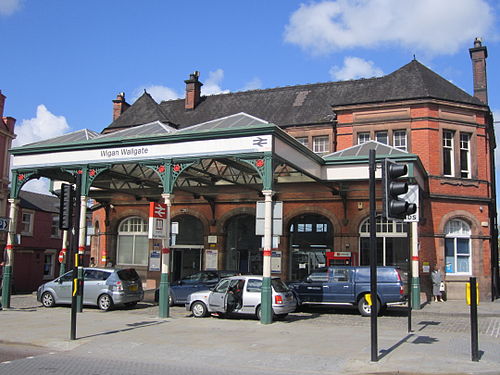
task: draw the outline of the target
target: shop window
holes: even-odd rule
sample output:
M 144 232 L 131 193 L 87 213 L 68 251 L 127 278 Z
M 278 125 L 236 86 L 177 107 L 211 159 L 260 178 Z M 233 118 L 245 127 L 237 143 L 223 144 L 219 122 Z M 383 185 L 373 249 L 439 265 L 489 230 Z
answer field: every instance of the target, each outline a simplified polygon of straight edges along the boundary
M 377 265 L 382 266 L 394 266 L 406 271 L 408 270 L 408 252 L 409 248 L 408 229 L 408 224 L 397 221 L 388 220 L 380 216 L 376 217 L 376 229 Z M 360 265 L 370 265 L 370 224 L 368 218 L 360 225 Z
M 461 220 L 450 220 L 445 227 L 445 272 L 449 274 L 458 274 L 467 275 L 471 274 L 471 243 L 470 239 L 471 233 L 469 225 L 465 222 Z
M 148 223 L 141 218 L 137 217 L 132 217 L 124 220 L 120 225 L 118 231 L 117 258 L 117 264 L 126 265 L 131 265 L 146 266 L 148 263 L 148 251 L 149 247 L 148 234 Z
M 317 137 L 313 137 L 313 151 L 316 153 L 322 153 L 329 152 L 329 144 L 328 146 L 329 141 L 329 137 L 327 136 L 315 136 Z

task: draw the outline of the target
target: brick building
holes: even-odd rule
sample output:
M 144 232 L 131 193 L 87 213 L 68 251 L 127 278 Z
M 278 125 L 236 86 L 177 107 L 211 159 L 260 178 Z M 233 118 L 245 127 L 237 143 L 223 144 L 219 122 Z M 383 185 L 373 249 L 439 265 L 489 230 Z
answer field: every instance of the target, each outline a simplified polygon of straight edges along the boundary
M 61 137 L 14 149 L 13 175 L 18 179 L 10 194 L 16 195 L 23 183 L 36 176 L 74 182 L 78 174 L 82 180 L 82 199 L 94 198 L 92 255 L 102 263 L 109 259 L 118 266 L 134 266 L 151 288 L 160 281 L 159 257 L 162 248 L 170 248 L 170 279 L 174 280 L 200 269 L 225 268 L 262 274 L 264 249 L 259 231 L 259 215 L 255 203 L 272 198 L 276 203 L 274 216 L 283 218 L 275 225 L 272 248 L 271 273 L 288 280 L 301 278 L 313 269 L 330 264 L 367 264 L 369 227 L 368 170 L 368 150 L 376 149 L 378 165 L 386 158 L 409 165 L 408 178 L 418 198 L 418 222 L 406 223 L 377 218 L 377 251 L 380 264 L 397 266 L 407 271 L 411 260 L 419 274 L 421 291 L 429 291 L 429 267 L 437 263 L 445 272 L 449 298 L 463 298 L 464 283 L 472 275 L 478 277 L 483 296 L 497 295 L 498 261 L 494 167 L 495 142 L 492 115 L 487 104 L 486 65 L 487 50 L 478 39 L 470 51 L 473 64 L 475 94 L 470 95 L 415 60 L 388 75 L 378 78 L 294 86 L 207 96 L 202 96 L 198 71 L 186 80 L 186 98 L 157 103 L 146 92 L 130 106 L 121 92 L 113 102 L 113 122 L 100 133 L 83 130 Z M 149 202 L 166 202 L 173 222 L 170 247 L 158 240 L 148 240 Z M 377 184 L 377 212 L 381 209 L 381 186 Z

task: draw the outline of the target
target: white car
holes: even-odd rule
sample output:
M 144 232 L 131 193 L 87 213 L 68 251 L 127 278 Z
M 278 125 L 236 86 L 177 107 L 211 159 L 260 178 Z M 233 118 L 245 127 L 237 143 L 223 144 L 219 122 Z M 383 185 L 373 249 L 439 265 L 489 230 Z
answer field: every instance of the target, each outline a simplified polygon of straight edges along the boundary
M 244 276 L 235 276 L 223 279 L 212 289 L 192 293 L 188 297 L 185 305 L 187 310 L 192 312 L 193 316 L 198 318 L 207 316 L 210 313 L 227 314 L 225 313 L 255 315 L 260 321 L 261 315 L 261 290 L 263 277 L 254 275 L 246 275 Z M 279 278 L 271 278 L 272 294 L 272 308 L 274 317 L 278 319 L 282 319 L 286 317 L 288 313 L 295 311 L 297 303 L 293 293 L 290 290 Z M 241 301 L 234 306 L 231 306 L 231 292 L 237 285 L 242 285 L 241 292 Z

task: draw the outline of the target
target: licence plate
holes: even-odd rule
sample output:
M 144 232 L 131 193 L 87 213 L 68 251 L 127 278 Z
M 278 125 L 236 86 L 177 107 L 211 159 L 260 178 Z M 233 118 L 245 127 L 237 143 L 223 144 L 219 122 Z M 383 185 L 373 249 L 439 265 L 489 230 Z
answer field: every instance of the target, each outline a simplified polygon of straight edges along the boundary
M 134 292 L 138 290 L 138 286 L 136 285 L 131 285 L 130 287 L 129 285 L 129 290 Z

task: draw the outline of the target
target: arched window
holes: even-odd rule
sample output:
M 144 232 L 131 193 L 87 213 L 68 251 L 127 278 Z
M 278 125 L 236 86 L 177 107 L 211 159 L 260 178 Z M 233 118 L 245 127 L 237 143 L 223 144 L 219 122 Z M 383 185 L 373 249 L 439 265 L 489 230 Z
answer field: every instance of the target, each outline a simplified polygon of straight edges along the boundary
M 377 251 L 377 264 L 385 266 L 394 266 L 406 271 L 408 268 L 408 252 L 409 248 L 408 227 L 407 223 L 396 221 L 388 220 L 379 215 L 376 219 Z M 360 265 L 369 265 L 370 261 L 369 255 L 370 241 L 370 224 L 368 218 L 360 225 Z
M 454 219 L 447 222 L 445 229 L 445 273 L 462 274 L 471 274 L 471 240 L 470 242 L 471 232 L 470 227 L 464 220 Z
M 130 217 L 121 222 L 118 231 L 117 256 L 117 264 L 124 265 L 135 265 L 146 266 L 148 263 L 148 223 L 139 217 Z

